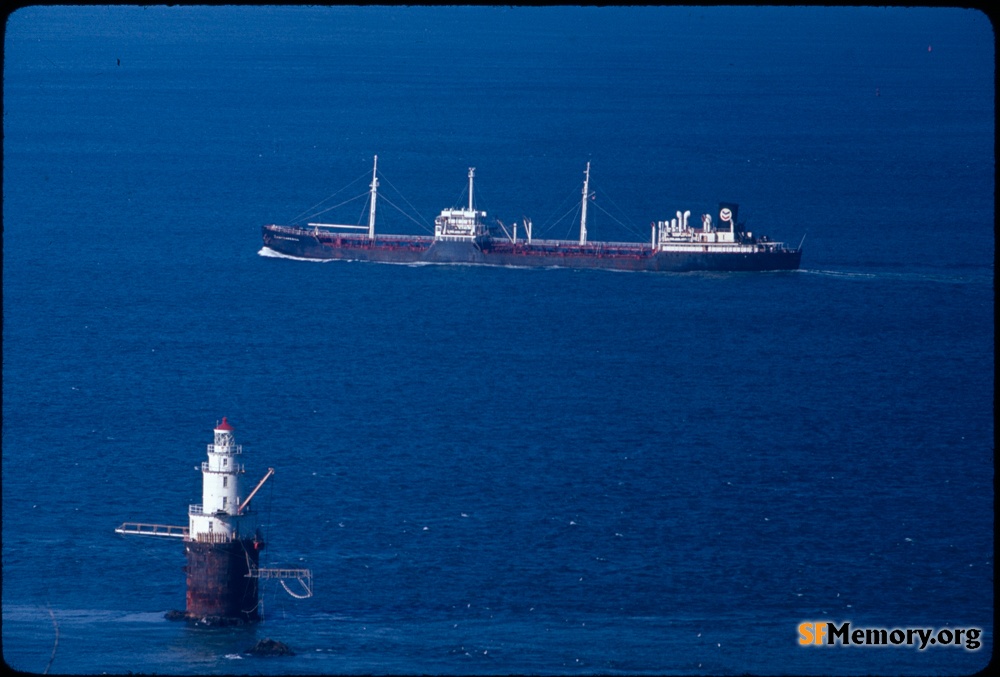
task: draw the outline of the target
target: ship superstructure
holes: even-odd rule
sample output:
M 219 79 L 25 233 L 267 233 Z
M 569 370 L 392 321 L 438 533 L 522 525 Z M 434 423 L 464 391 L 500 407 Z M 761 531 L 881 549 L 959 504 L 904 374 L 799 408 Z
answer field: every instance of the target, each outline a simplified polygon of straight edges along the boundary
M 473 199 L 474 168 L 469 168 L 468 207 L 444 209 L 435 220 L 434 236 L 376 235 L 374 217 L 378 183 L 374 168 L 370 191 L 371 204 L 367 235 L 338 232 L 342 229 L 360 229 L 364 227 L 313 223 L 303 226 L 265 225 L 262 231 L 264 247 L 283 255 L 308 259 L 338 259 L 403 263 L 425 262 L 478 264 L 535 267 L 564 267 L 673 272 L 698 271 L 761 271 L 798 269 L 802 250 L 753 236 L 737 218 L 739 205 L 720 202 L 717 227 L 711 214 L 702 214 L 700 230 L 690 223 L 691 210 L 677 211 L 675 218 L 652 223 L 650 242 L 588 242 L 587 205 L 593 196 L 590 190 L 590 165 L 588 161 L 584 174 L 578 241 L 533 239 L 531 219 L 523 219 L 527 238 L 518 241 L 517 224 L 513 224 L 512 233 L 501 224 L 502 234 L 491 233 L 485 221 L 487 212 L 475 209 Z
M 488 236 L 484 221 L 487 212 L 474 209 L 473 201 L 473 189 L 475 168 L 471 167 L 468 172 L 469 186 L 469 200 L 467 209 L 452 208 L 443 210 L 435 220 L 434 239 L 439 242 L 462 242 L 475 243 Z

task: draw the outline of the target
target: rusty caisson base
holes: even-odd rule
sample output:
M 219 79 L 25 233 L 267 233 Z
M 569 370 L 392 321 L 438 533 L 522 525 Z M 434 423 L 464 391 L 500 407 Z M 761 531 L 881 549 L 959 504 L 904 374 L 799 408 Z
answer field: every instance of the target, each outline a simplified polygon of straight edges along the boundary
M 209 625 L 229 625 L 255 622 L 260 620 L 258 590 L 258 579 L 246 575 L 258 566 L 260 549 L 264 546 L 262 542 L 251 538 L 219 543 L 191 541 L 186 543 L 187 564 L 186 568 L 187 578 L 186 611 L 183 615 L 185 619 Z

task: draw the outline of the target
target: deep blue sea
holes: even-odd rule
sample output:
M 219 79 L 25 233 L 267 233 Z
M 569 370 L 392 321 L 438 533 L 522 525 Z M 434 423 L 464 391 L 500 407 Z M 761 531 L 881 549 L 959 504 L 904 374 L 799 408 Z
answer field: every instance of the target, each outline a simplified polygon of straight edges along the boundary
M 986 16 L 972 10 L 919 8 L 70 7 L 24 7 L 8 17 L 4 42 L 3 173 L 2 643 L 7 665 L 32 673 L 285 674 L 689 674 L 960 675 L 983 669 L 994 651 L 994 30 Z M 386 198 L 378 210 L 380 232 L 421 234 L 441 209 L 465 203 L 468 167 L 476 166 L 476 206 L 507 223 L 532 217 L 536 237 L 572 237 L 585 164 L 591 162 L 591 240 L 646 240 L 650 222 L 732 201 L 757 234 L 804 246 L 802 270 L 790 273 L 683 274 L 293 261 L 262 253 L 260 226 L 288 222 L 359 177 L 344 199 L 365 193 L 376 153 Z M 182 542 L 114 534 L 123 521 L 186 525 L 188 504 L 201 502 L 200 462 L 223 415 L 235 426 L 250 483 L 276 469 L 254 502 L 268 542 L 264 564 L 312 569 L 315 595 L 297 601 L 272 580 L 264 585 L 264 623 L 240 630 L 192 628 L 162 618 L 185 603 Z M 800 646 L 799 624 L 821 620 L 868 628 L 981 629 L 983 646 Z M 295 657 L 256 659 L 241 653 L 263 636 L 290 644 Z M 338 219 L 358 223 L 363 198 Z

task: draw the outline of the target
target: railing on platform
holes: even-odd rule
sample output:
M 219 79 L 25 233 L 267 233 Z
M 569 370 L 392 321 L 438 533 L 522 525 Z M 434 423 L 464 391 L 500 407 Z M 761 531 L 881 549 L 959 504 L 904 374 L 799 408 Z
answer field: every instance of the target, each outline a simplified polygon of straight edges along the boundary
M 135 523 L 126 522 L 114 530 L 120 534 L 184 538 L 186 540 L 189 536 L 189 527 L 157 524 Z
M 245 576 L 253 578 L 268 578 L 289 579 L 294 578 L 311 580 L 312 576 L 311 570 L 305 569 L 264 568 L 256 568 Z
M 263 579 L 277 579 L 288 594 L 298 599 L 304 599 L 312 596 L 312 570 L 304 569 L 264 568 L 253 568 L 245 577 Z M 300 594 L 292 591 L 285 583 L 286 579 L 297 579 L 302 587 L 304 592 Z
M 195 541 L 201 543 L 213 543 L 211 544 L 227 543 L 231 542 L 233 539 L 231 535 L 224 532 L 200 532 L 195 535 Z
M 229 447 L 231 454 L 242 454 L 242 445 L 238 444 L 234 444 Z M 207 453 L 214 453 L 215 444 L 210 442 L 207 446 Z
M 223 474 L 241 474 L 245 472 L 245 464 L 235 463 L 231 466 L 215 470 L 214 470 L 209 467 L 209 462 L 205 461 L 201 465 L 202 472 L 218 473 Z
M 224 510 L 218 510 L 213 513 L 205 512 L 202 504 L 189 504 L 188 513 L 189 515 L 200 516 L 213 516 L 223 518 L 246 515 L 252 511 L 249 508 L 236 515 Z

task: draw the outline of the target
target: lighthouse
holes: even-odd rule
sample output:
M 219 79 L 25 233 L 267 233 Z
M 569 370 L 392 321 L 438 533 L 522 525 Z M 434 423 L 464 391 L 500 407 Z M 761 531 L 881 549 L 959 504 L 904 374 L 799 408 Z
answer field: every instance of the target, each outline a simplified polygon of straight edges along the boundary
M 202 504 L 189 505 L 189 539 L 186 543 L 187 577 L 186 614 L 190 617 L 212 617 L 242 619 L 248 621 L 259 621 L 258 600 L 258 579 L 250 574 L 258 568 L 260 552 L 265 543 L 251 530 L 247 508 L 248 500 L 242 503 L 241 482 L 244 471 L 241 446 L 235 443 L 233 428 L 224 417 L 214 430 L 214 440 L 207 448 L 207 461 L 202 462 Z M 257 488 L 273 474 L 272 468 Z
M 168 612 L 168 618 L 181 618 L 213 625 L 253 622 L 262 619 L 259 600 L 259 579 L 276 577 L 289 594 L 300 599 L 311 596 L 311 571 L 303 569 L 267 569 L 258 567 L 264 542 L 249 506 L 252 499 L 274 472 L 272 467 L 250 492 L 246 494 L 243 479 L 245 469 L 242 460 L 243 449 L 235 440 L 233 427 L 224 416 L 213 430 L 213 440 L 207 447 L 207 460 L 201 463 L 202 485 L 202 503 L 188 505 L 188 527 L 126 522 L 116 529 L 116 533 L 149 536 L 175 537 L 183 539 L 187 563 L 185 568 L 187 588 L 185 612 Z M 298 579 L 304 592 L 296 595 L 286 586 L 285 579 Z

